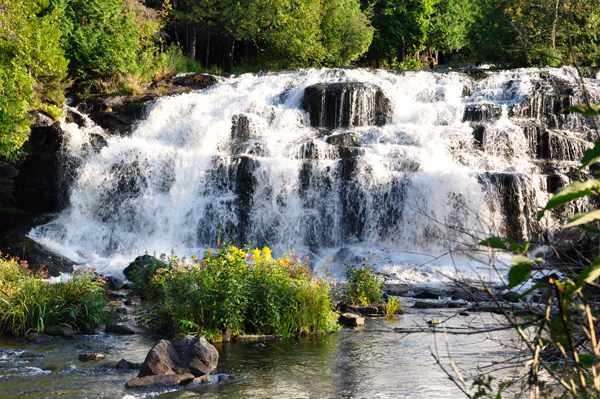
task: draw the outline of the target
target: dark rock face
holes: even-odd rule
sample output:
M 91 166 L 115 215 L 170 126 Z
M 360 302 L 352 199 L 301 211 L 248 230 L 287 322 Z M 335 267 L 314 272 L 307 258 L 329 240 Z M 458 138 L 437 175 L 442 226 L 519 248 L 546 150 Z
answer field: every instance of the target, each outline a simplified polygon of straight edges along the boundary
M 134 363 L 130 362 L 125 359 L 122 359 L 117 363 L 116 368 L 120 370 L 137 370 L 141 367 L 141 363 Z
M 304 94 L 303 107 L 308 113 L 311 127 L 323 127 L 328 129 L 345 128 L 352 126 L 368 126 L 373 125 L 382 126 L 392 117 L 392 113 L 389 100 L 380 88 L 373 85 L 361 83 L 326 83 L 307 87 Z
M 216 368 L 218 361 L 219 354 L 215 347 L 210 344 L 203 336 L 199 338 L 188 335 L 176 341 L 160 340 L 150 351 L 140 369 L 139 378 L 156 375 L 169 374 L 184 374 L 189 373 L 196 377 L 208 374 Z
M 176 94 L 191 90 L 203 89 L 218 83 L 219 78 L 213 75 L 205 74 L 190 74 L 144 85 L 144 93 L 132 96 L 108 95 L 95 95 L 87 97 L 76 106 L 78 110 L 89 115 L 94 122 L 111 133 L 123 136 L 130 134 L 134 125 L 145 113 L 145 108 L 148 103 L 163 96 Z

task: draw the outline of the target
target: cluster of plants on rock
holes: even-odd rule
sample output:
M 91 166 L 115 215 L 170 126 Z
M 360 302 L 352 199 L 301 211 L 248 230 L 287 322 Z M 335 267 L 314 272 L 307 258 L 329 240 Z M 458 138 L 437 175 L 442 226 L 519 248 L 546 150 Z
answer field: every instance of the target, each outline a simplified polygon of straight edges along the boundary
M 375 268 L 366 264 L 361 265 L 363 266 L 347 268 L 346 273 L 347 287 L 344 293 L 343 298 L 346 302 L 352 305 L 365 306 L 382 302 L 383 300 L 383 289 L 385 280 Z
M 69 281 L 50 282 L 46 279 L 47 275 L 44 271 L 33 271 L 27 268 L 27 262 L 11 259 L 6 259 L 0 256 L 0 334 L 22 335 L 33 332 L 42 332 L 49 327 L 61 325 L 66 325 L 81 331 L 91 331 L 104 320 L 103 314 L 107 301 L 104 280 L 94 278 L 93 270 L 88 268 L 75 272 Z
M 227 330 L 234 334 L 253 333 L 289 336 L 316 333 L 338 328 L 332 302 L 329 294 L 330 284 L 319 278 L 310 270 L 309 266 L 296 255 L 285 255 L 278 259 L 272 258 L 269 248 L 257 249 L 239 249 L 229 243 L 222 245 L 216 254 L 208 250 L 202 259 L 192 258 L 191 263 L 173 256 L 164 264 L 150 266 L 132 278 L 137 290 L 148 301 L 143 318 L 152 328 L 179 334 L 202 334 L 213 337 Z

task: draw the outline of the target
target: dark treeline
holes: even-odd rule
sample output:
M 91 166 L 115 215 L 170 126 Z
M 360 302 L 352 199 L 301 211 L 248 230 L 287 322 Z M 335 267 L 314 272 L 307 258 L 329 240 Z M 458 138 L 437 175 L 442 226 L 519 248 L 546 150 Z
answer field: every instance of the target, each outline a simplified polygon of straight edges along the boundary
M 30 131 L 31 119 L 28 114 L 31 110 L 40 110 L 56 118 L 60 116 L 65 94 L 111 93 L 132 94 L 140 92 L 142 83 L 187 71 L 240 72 L 272 69 L 350 65 L 398 69 L 431 67 L 437 64 L 457 64 L 463 62 L 487 62 L 503 67 L 570 64 L 574 60 L 568 45 L 570 37 L 581 64 L 591 66 L 600 64 L 600 7 L 597 0 L 145 0 L 0 0 L 0 157 L 16 159 Z

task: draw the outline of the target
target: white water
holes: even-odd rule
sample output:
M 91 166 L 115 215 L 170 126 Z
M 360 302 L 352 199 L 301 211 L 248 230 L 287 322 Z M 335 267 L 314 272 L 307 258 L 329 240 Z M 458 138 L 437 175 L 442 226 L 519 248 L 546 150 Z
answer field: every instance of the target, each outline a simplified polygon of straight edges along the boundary
M 497 172 L 516 176 L 522 197 L 518 198 L 523 238 L 532 238 L 531 215 L 547 201 L 546 178 L 533 160 L 523 130 L 523 122 L 539 122 L 542 117 L 524 118 L 519 112 L 539 91 L 540 74 L 560 77 L 578 91 L 571 70 L 546 68 L 489 73 L 479 82 L 462 73 L 405 72 L 400 74 L 383 71 L 327 69 L 257 75 L 248 74 L 229 79 L 208 89 L 161 99 L 150 105 L 146 118 L 141 120 L 130 137 L 113 137 L 89 123 L 84 129 L 62 121 L 68 138 L 65 150 L 80 164 L 67 207 L 54 221 L 31 231 L 31 237 L 77 262 L 90 264 L 105 274 L 117 274 L 137 256 L 145 253 L 199 255 L 216 246 L 218 226 L 223 226 L 224 238 L 233 237 L 237 246 L 250 242 L 260 247 L 267 245 L 276 253 L 293 252 L 310 256 L 316 269 L 333 256 L 332 271 L 338 276 L 344 272 L 340 264 L 358 262 L 377 252 L 377 264 L 403 281 L 424 282 L 444 281 L 434 271 L 473 277 L 484 267 L 459 253 L 434 259 L 451 250 L 471 250 L 476 242 L 492 234 L 505 234 Z M 310 127 L 309 116 L 301 107 L 305 87 L 326 82 L 362 82 L 380 87 L 391 103 L 392 117 L 384 126 L 361 126 L 327 132 Z M 466 107 L 474 105 L 498 109 L 498 117 L 478 122 L 462 122 Z M 333 139 L 346 139 L 359 154 L 350 161 L 340 159 Z M 232 137 L 232 118 L 242 115 L 249 124 L 248 137 Z M 587 141 L 588 129 L 574 116 L 565 122 L 577 132 L 568 134 Z M 104 136 L 109 145 L 96 152 L 87 144 L 94 133 Z M 480 147 L 474 141 L 473 129 L 482 124 L 486 129 Z M 587 82 L 597 94 L 597 80 Z M 545 227 L 556 222 L 545 219 Z

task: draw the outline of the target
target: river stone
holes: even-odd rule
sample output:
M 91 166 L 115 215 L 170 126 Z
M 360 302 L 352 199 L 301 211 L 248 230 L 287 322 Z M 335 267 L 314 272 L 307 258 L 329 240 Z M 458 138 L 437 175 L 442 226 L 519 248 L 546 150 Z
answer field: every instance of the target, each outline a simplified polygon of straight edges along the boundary
M 184 385 L 194 380 L 194 375 L 187 373 L 182 374 L 171 374 L 151 375 L 143 377 L 138 377 L 127 382 L 125 386 L 127 388 L 155 388 L 160 387 Z
M 78 356 L 78 359 L 81 361 L 86 361 L 95 360 L 93 361 L 101 360 L 105 358 L 105 355 L 100 353 L 86 353 Z
M 128 280 L 132 281 L 133 275 L 134 270 L 139 269 L 140 271 L 149 265 L 153 264 L 159 267 L 168 267 L 166 263 L 162 262 L 153 256 L 147 255 L 140 255 L 124 269 L 123 273 Z
M 25 335 L 25 339 L 29 342 L 43 343 L 53 341 L 54 337 L 53 336 L 35 332 L 33 333 Z
M 109 289 L 112 290 L 117 290 L 121 289 L 124 285 L 124 282 L 121 280 L 117 278 L 112 276 L 107 276 L 106 279 L 109 285 Z
M 365 318 L 359 315 L 352 313 L 347 312 L 340 315 L 338 319 L 338 323 L 343 326 L 353 327 L 358 326 L 364 326 L 365 324 Z
M 204 337 L 195 337 L 188 335 L 173 342 L 162 339 L 151 349 L 140 369 L 139 378 L 152 375 L 171 374 L 181 374 L 190 373 L 197 377 L 208 374 L 216 368 L 218 361 L 219 354 L 215 347 L 210 344 Z
M 58 326 L 54 326 L 47 328 L 44 332 L 45 334 L 53 336 L 57 336 L 72 337 L 73 334 L 79 333 L 69 326 L 60 325 Z
M 110 333 L 112 333 L 124 335 L 131 335 L 135 334 L 135 331 L 134 331 L 128 327 L 120 325 L 112 324 L 106 325 L 105 332 Z
M 413 306 L 413 308 L 420 309 L 433 309 L 444 308 L 446 307 L 444 303 L 438 302 L 429 302 L 417 301 Z
M 125 359 L 121 359 L 116 365 L 116 369 L 135 370 L 139 370 L 141 366 L 141 363 L 134 363 L 130 362 Z

